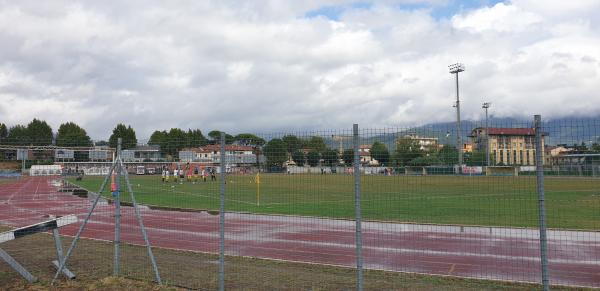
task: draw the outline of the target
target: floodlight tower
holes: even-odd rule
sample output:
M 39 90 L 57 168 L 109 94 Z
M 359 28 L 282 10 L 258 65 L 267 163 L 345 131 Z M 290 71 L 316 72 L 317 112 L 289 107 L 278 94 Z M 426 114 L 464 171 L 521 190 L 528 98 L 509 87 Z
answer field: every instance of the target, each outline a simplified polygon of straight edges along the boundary
M 450 73 L 455 75 L 456 83 L 456 103 L 455 103 L 457 118 L 457 145 L 458 155 L 459 173 L 462 173 L 463 157 L 463 147 L 461 137 L 461 127 L 460 110 L 459 87 L 458 75 L 465 70 L 464 64 L 460 63 L 456 63 L 448 66 Z
M 489 133 L 488 114 L 488 110 L 491 105 L 491 102 L 484 102 L 482 106 L 482 107 L 485 111 L 485 128 L 486 126 L 485 132 L 486 132 L 485 136 L 486 148 L 485 146 L 486 154 L 486 166 L 487 168 L 490 164 L 490 159 L 489 140 Z

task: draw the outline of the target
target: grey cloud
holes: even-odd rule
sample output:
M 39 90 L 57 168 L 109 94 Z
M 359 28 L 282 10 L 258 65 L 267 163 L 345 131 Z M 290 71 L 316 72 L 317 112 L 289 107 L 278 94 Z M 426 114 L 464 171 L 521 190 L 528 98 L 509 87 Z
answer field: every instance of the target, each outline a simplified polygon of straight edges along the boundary
M 94 138 L 107 138 L 116 123 L 130 123 L 143 139 L 156 129 L 182 128 L 221 129 L 229 132 L 345 128 L 358 121 L 363 127 L 396 126 L 453 120 L 454 82 L 446 66 L 459 60 L 467 64 L 467 71 L 460 75 L 464 117 L 481 118 L 481 101 L 492 101 L 494 116 L 527 116 L 538 113 L 556 116 L 575 113 L 598 114 L 600 107 L 596 94 L 600 80 L 597 26 L 570 24 L 581 19 L 594 23 L 596 16 L 573 8 L 564 16 L 526 1 L 514 1 L 505 5 L 517 5 L 519 9 L 503 10 L 534 14 L 542 24 L 503 27 L 501 31 L 492 29 L 478 31 L 457 26 L 447 19 L 437 20 L 426 9 L 409 11 L 398 10 L 397 1 L 379 1 L 370 9 L 350 10 L 337 22 L 321 18 L 303 18 L 305 12 L 329 5 L 346 5 L 352 1 L 265 1 L 172 2 L 157 1 L 113 1 L 55 2 L 21 1 L 0 3 L 0 40 L 4 45 L 0 49 L 0 97 L 3 123 L 25 123 L 35 116 L 49 120 L 56 129 L 61 122 L 74 121 L 82 124 Z M 476 25 L 486 17 L 472 18 L 471 11 L 459 17 L 470 25 Z M 6 103 L 15 104 L 23 113 L 7 110 Z M 492 15 L 498 11 L 491 8 L 485 11 Z M 572 34 L 564 34 L 566 23 Z M 567 56 L 579 62 L 562 59 Z

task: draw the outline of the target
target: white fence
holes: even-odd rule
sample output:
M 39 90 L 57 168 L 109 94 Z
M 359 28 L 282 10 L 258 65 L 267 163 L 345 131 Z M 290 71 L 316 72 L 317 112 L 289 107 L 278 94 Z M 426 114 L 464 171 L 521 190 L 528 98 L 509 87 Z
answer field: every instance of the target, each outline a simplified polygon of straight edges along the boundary
M 30 171 L 30 175 L 33 176 L 44 176 L 57 175 L 61 175 L 62 173 L 62 167 L 59 165 L 32 165 Z

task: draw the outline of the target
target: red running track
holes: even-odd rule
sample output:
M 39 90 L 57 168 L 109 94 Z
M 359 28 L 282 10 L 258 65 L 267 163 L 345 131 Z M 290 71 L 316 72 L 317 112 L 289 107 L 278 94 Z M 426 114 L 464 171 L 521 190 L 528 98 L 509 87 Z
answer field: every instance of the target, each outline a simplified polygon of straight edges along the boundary
M 486 279 L 531 282 L 540 282 L 538 231 L 523 229 L 406 224 L 396 223 L 363 222 L 363 251 L 365 268 Z M 354 221 L 317 218 L 226 213 L 226 254 L 231 255 L 344 266 L 350 267 L 355 266 Z M 60 192 L 54 182 L 57 177 L 31 177 L 12 183 L 0 185 L 0 224 L 16 227 L 43 221 L 48 215 L 76 214 L 83 220 L 91 203 L 88 199 Z M 549 267 L 552 284 L 595 287 L 600 287 L 600 233 L 573 231 L 548 231 Z M 205 213 L 180 212 L 142 208 L 142 213 L 151 243 L 156 247 L 218 253 L 218 216 Z M 82 236 L 86 238 L 112 240 L 114 236 L 113 215 L 113 206 L 102 202 L 97 208 Z M 144 244 L 131 207 L 123 207 L 122 232 L 123 241 L 135 244 Z M 74 235 L 79 225 L 71 225 L 61 229 L 61 234 Z

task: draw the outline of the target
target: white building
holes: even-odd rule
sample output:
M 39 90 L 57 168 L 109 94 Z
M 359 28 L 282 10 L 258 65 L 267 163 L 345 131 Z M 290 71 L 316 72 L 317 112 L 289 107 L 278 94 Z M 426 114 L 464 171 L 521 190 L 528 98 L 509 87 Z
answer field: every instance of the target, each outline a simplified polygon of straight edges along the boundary
M 220 149 L 221 149 L 220 145 L 207 145 L 199 148 L 185 149 L 179 152 L 179 156 L 180 160 L 188 162 L 217 163 L 220 163 L 221 153 Z M 226 145 L 225 150 L 226 162 L 230 164 L 255 164 L 257 160 L 254 152 L 254 148 L 250 146 L 230 145 Z
M 156 145 L 146 145 L 144 146 L 137 146 L 131 149 L 122 150 L 121 155 L 124 162 L 141 162 L 150 161 L 154 162 L 161 159 L 160 152 L 160 147 Z
M 371 151 L 371 145 L 360 145 L 359 148 L 359 155 L 361 163 L 367 165 L 371 166 L 375 166 L 380 165 L 378 161 L 372 158 L 370 151 Z
M 417 141 L 420 147 L 420 150 L 426 151 L 437 150 L 438 144 L 438 138 L 430 137 L 425 137 L 417 135 L 407 135 L 406 137 Z

